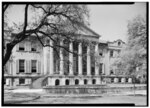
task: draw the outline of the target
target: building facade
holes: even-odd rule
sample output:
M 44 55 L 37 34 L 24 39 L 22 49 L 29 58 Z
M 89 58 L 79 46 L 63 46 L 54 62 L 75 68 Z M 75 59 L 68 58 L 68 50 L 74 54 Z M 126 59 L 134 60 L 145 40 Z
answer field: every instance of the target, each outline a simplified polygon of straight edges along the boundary
M 57 52 L 52 48 L 55 44 L 51 39 L 45 38 L 42 40 L 45 45 L 50 45 L 52 47 L 46 46 L 48 47 L 43 47 L 39 40 L 33 36 L 24 40 L 24 41 L 16 45 L 13 49 L 12 54 L 10 59 L 7 63 L 5 67 L 4 78 L 4 86 L 29 86 L 38 79 L 42 77 L 46 77 L 45 78 L 42 83 L 42 86 L 77 85 L 98 85 L 108 83 L 132 83 L 132 78 L 129 76 L 119 76 L 115 73 L 117 69 L 112 66 L 116 57 L 119 56 L 120 53 L 125 44 L 122 40 L 117 40 L 113 42 L 109 42 L 103 41 L 99 38 L 101 37 L 90 29 L 85 27 L 85 31 L 79 36 L 77 36 L 77 40 L 84 40 L 88 42 L 93 42 L 93 46 L 86 44 L 81 41 L 75 42 L 77 41 L 72 41 L 66 42 L 65 39 L 59 39 L 59 43 L 63 46 L 67 46 L 69 52 L 65 51 L 65 49 L 60 47 Z M 5 44 L 11 40 L 9 39 L 5 39 Z M 77 52 L 75 54 L 71 52 Z

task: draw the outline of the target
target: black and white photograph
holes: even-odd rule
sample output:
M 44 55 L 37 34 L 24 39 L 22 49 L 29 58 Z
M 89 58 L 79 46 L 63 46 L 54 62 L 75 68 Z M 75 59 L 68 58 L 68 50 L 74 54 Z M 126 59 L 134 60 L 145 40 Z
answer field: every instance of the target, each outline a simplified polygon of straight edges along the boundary
M 1 82 L 2 88 L 2 106 L 30 106 L 28 105 L 43 106 L 45 105 L 50 106 L 54 105 L 57 106 L 65 106 L 70 105 L 77 106 L 81 105 L 86 106 L 102 105 L 109 106 L 148 106 L 148 36 L 148 2 L 70 2 L 14 2 L 10 2 L 2 1 L 2 47 L 2 78 Z

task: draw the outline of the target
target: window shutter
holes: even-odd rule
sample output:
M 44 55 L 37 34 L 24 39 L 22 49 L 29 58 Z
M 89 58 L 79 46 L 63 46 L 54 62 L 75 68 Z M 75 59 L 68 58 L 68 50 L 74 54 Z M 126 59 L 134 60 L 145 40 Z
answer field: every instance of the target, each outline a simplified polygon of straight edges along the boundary
M 37 61 L 37 73 L 41 73 L 41 62 L 39 61 Z
M 28 78 L 25 79 L 25 84 L 28 84 Z
M 9 86 L 9 79 L 6 79 L 6 85 Z
M 28 79 L 28 84 L 31 84 L 31 78 Z
M 103 62 L 103 66 L 102 68 L 103 70 L 102 69 L 104 75 L 105 73 L 105 64 Z
M 18 84 L 19 86 L 19 78 L 16 78 L 16 82 L 15 80 L 17 86 Z
M 28 60 L 25 60 L 25 64 L 24 65 L 25 69 L 25 73 L 28 73 Z
M 19 60 L 16 60 L 16 73 L 19 73 Z
M 29 65 L 28 69 L 28 73 L 31 73 L 31 60 L 28 61 L 28 67 Z

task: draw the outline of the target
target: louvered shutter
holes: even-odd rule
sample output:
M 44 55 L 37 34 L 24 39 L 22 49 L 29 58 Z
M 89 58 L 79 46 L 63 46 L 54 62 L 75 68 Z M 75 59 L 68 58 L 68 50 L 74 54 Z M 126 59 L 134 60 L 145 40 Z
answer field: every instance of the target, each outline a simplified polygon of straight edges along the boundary
M 9 79 L 6 79 L 6 85 L 9 86 Z
M 31 84 L 31 78 L 28 79 L 28 84 Z
M 25 73 L 28 73 L 28 60 L 25 60 L 25 64 L 24 65 L 25 69 Z
M 15 81 L 16 85 L 19 85 L 19 78 L 16 78 Z
M 25 84 L 28 84 L 28 78 L 25 79 Z
M 41 62 L 39 61 L 37 61 L 37 73 L 41 73 Z
M 16 60 L 16 73 L 19 73 L 19 60 Z
M 102 67 L 103 71 L 102 69 L 104 75 L 105 73 L 105 64 L 103 62 L 103 69 Z
M 28 68 L 29 72 L 27 73 L 31 73 L 31 61 L 30 59 L 28 63 L 29 63 L 28 67 L 29 66 Z

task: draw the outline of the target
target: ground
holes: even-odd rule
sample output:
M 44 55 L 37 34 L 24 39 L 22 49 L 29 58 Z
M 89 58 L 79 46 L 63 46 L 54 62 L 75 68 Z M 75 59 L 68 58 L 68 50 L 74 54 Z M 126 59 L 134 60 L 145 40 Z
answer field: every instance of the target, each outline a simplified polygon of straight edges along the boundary
M 7 104 L 87 104 L 100 104 L 123 103 L 133 103 L 136 105 L 147 105 L 147 99 L 146 90 L 136 90 L 135 92 L 135 96 L 133 91 L 118 93 L 108 94 L 110 93 L 104 94 L 47 94 L 42 92 L 42 89 L 31 90 L 25 89 L 27 90 L 20 89 L 16 89 L 18 90 L 13 90 L 13 93 L 12 90 L 5 90 L 4 95 L 4 103 Z M 112 85 L 110 86 L 114 86 L 116 85 Z M 117 85 L 120 86 L 122 85 Z

